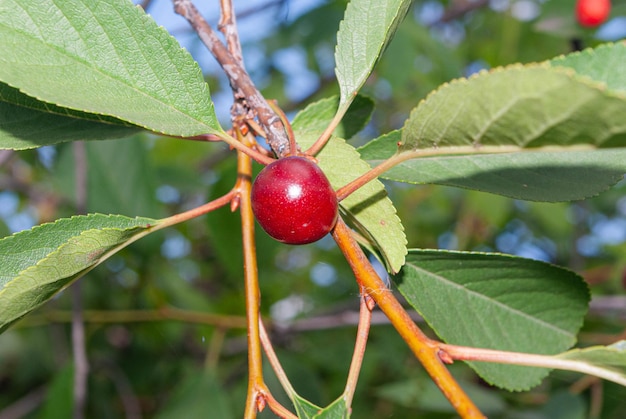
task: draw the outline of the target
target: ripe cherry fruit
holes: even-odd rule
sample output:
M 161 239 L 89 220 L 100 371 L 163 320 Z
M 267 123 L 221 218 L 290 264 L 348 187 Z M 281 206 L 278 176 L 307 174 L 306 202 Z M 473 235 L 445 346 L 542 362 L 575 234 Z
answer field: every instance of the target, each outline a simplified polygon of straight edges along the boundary
M 611 6 L 610 0 L 578 0 L 576 6 L 576 15 L 578 23 L 582 26 L 587 27 L 594 27 L 603 23 L 608 17 L 610 12 Z
M 259 173 L 252 186 L 251 196 L 253 213 L 261 226 L 270 236 L 279 241 L 289 244 L 307 244 L 318 240 L 325 236 L 335 225 L 338 214 L 338 203 L 336 195 L 327 178 L 320 168 L 313 162 L 303 157 L 289 156 L 278 160 L 270 164 Z

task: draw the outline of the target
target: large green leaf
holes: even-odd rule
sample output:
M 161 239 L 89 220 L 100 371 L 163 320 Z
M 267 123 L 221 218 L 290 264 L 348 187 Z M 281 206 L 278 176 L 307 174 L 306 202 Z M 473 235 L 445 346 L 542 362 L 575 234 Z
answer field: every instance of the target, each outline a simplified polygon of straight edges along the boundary
M 59 2 L 48 0 L 33 2 L 29 0 L 3 0 L 0 4 L 0 37 L 3 42 L 3 52 L 0 56 L 0 80 L 41 101 L 87 113 L 112 116 L 156 132 L 177 136 L 188 136 L 221 131 L 214 112 L 207 85 L 197 64 L 164 29 L 160 27 L 138 7 L 125 0 L 92 1 L 70 0 Z
M 404 161 L 383 174 L 381 177 L 397 181 L 413 183 L 429 183 L 460 187 L 516 198 L 537 201 L 553 202 L 577 200 L 596 195 L 606 190 L 622 179 L 626 169 L 626 148 L 582 151 L 526 151 L 518 153 L 489 154 L 445 155 Z M 358 148 L 362 158 L 373 166 L 380 164 L 395 152 L 401 134 L 398 130 Z
M 396 213 L 395 207 L 388 197 L 383 184 L 377 179 L 360 188 L 341 202 L 347 221 L 360 230 L 364 236 L 381 254 L 390 272 L 397 272 L 404 263 L 407 242 L 403 227 Z M 316 157 L 319 163 L 334 188 L 338 188 L 345 185 L 370 169 L 369 165 L 359 157 L 359 153 L 342 139 L 333 136 Z M 310 105 L 298 114 L 294 120 L 293 125 L 298 142 L 304 149 L 312 145 L 325 126 L 332 113 L 336 99 L 329 99 Z M 355 108 L 356 117 L 351 117 L 352 107 L 345 118 L 355 120 L 359 119 L 366 121 L 361 106 Z M 341 128 L 345 133 L 352 133 L 359 129 Z
M 376 166 L 392 156 L 399 163 L 384 174 L 384 178 L 413 183 L 436 183 L 480 190 L 528 200 L 553 201 L 580 199 L 595 195 L 616 183 L 626 171 L 626 127 L 626 97 L 568 69 L 542 65 L 516 66 L 482 73 L 467 80 L 453 81 L 433 93 L 412 112 L 402 131 L 379 138 L 359 150 L 365 160 Z
M 81 276 L 133 241 L 148 234 L 159 224 L 159 220 L 144 218 L 131 218 L 113 215 L 92 214 L 85 216 L 78 216 L 35 227 L 30 230 L 20 232 L 0 240 L 0 331 L 4 330 L 11 324 L 42 304 L 77 278 Z
M 411 3 L 411 0 L 351 0 L 347 7 L 344 18 L 340 25 L 337 37 L 337 44 L 335 53 L 336 73 L 340 88 L 340 108 L 346 108 L 354 98 L 356 94 L 368 78 L 376 62 L 393 36 L 399 24 L 405 16 Z
M 572 272 L 543 262 L 498 254 L 438 251 L 432 250 L 412 250 L 407 257 L 407 262 L 402 271 L 395 279 L 399 290 L 444 341 L 451 344 L 510 351 L 549 354 L 562 352 L 573 345 L 586 313 L 589 297 L 587 286 L 581 278 Z M 510 390 L 524 390 L 536 385 L 550 370 L 488 363 L 470 362 L 471 366 L 488 382 Z

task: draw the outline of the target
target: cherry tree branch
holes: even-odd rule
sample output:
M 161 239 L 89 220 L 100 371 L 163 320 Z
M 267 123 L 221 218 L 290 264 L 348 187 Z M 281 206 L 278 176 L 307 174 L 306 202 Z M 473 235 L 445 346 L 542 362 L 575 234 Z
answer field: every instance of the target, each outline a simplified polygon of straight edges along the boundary
M 222 12 L 220 21 L 218 27 L 225 37 L 228 50 L 235 60 L 243 67 L 243 57 L 237 28 L 235 15 L 233 9 L 232 0 L 220 0 Z
M 443 363 L 439 356 L 439 343 L 431 340 L 421 331 L 391 292 L 380 278 L 370 263 L 365 254 L 353 237 L 347 224 L 340 217 L 332 233 L 333 237 L 352 269 L 359 284 L 379 306 L 389 319 L 400 335 L 452 405 L 463 418 L 481 418 L 485 417 L 454 379 Z
M 213 29 L 200 14 L 196 8 L 190 0 L 173 0 L 174 8 L 176 12 L 187 20 L 198 34 L 200 38 L 221 66 L 228 78 L 237 101 L 243 101 L 247 107 L 254 112 L 267 136 L 267 142 L 275 153 L 280 157 L 289 153 L 289 141 L 282 122 L 255 86 L 250 77 L 239 61 L 227 48 L 221 41 Z M 230 43 L 235 42 L 230 34 Z
M 266 400 L 265 393 L 267 393 L 262 371 L 262 354 L 259 325 L 260 315 L 260 291 L 258 281 L 258 272 L 255 242 L 255 222 L 251 205 L 252 162 L 248 155 L 238 152 L 238 179 L 235 188 L 238 195 L 238 204 L 240 211 L 242 234 L 247 325 L 248 357 L 248 388 L 247 399 L 244 414 L 245 419 L 255 419 L 257 410 L 261 410 Z M 253 139 L 242 136 L 238 130 L 238 138 L 243 144 L 249 146 Z

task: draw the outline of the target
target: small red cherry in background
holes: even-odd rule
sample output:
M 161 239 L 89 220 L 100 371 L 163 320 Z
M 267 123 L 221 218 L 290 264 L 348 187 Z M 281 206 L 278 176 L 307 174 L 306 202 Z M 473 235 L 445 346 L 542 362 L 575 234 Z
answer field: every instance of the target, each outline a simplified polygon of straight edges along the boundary
M 576 17 L 579 24 L 585 27 L 595 27 L 605 22 L 609 15 L 611 8 L 611 4 L 610 0 L 577 0 L 576 9 Z
M 253 213 L 261 226 L 270 236 L 279 241 L 289 244 L 307 244 L 318 240 L 328 234 L 335 224 L 338 216 L 338 203 L 336 195 L 326 176 L 316 164 L 304 157 L 290 156 L 278 160 L 268 165 L 259 173 L 252 186 L 251 196 Z

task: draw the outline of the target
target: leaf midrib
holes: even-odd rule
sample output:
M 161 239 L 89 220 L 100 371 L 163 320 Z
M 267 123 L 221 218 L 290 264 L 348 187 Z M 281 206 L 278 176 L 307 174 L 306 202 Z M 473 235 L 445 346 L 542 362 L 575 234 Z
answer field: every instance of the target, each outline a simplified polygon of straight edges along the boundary
M 445 284 L 459 290 L 462 290 L 479 299 L 495 305 L 521 317 L 531 320 L 533 323 L 538 324 L 570 338 L 574 337 L 573 334 L 552 324 L 548 323 L 543 320 L 533 317 L 526 313 L 517 309 L 514 309 L 498 301 L 477 292 L 469 289 L 453 281 L 425 269 L 411 262 L 407 262 L 408 265 L 432 278 L 439 280 Z

